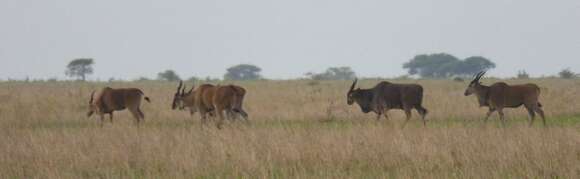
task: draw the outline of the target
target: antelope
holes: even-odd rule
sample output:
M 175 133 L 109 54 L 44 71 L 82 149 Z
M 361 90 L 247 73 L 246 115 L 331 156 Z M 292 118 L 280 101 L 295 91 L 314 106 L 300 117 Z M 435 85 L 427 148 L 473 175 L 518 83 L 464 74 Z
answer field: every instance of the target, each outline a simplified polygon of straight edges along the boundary
M 248 114 L 243 110 L 242 106 L 246 91 L 244 88 L 234 85 L 226 85 L 224 86 L 219 86 L 215 87 L 214 95 L 212 99 L 214 108 L 217 115 L 219 119 L 217 123 L 217 127 L 221 129 L 221 126 L 225 118 L 224 115 L 224 111 L 226 114 L 228 119 L 235 119 L 237 114 L 241 115 L 244 119 L 244 120 L 248 121 Z
M 185 91 L 186 87 L 184 86 L 182 81 L 180 81 L 177 91 L 174 95 L 174 96 L 171 108 L 174 110 L 178 108 L 181 110 L 188 108 L 190 112 L 190 115 L 195 115 L 193 114 L 197 111 L 197 107 L 195 107 L 195 99 L 194 85 L 186 94 Z
M 350 88 L 347 94 L 347 104 L 351 105 L 356 102 L 364 113 L 373 112 L 377 114 L 377 120 L 380 120 L 382 114 L 387 119 L 389 119 L 387 112 L 391 109 L 400 109 L 404 110 L 406 117 L 404 125 L 405 126 L 411 117 L 411 109 L 416 109 L 421 116 L 424 126 L 426 125 L 426 121 L 425 117 L 429 111 L 422 106 L 423 92 L 423 87 L 417 84 L 397 84 L 384 81 L 378 83 L 375 87 L 368 89 L 355 88 L 358 80 L 355 79 Z
M 113 112 L 123 110 L 127 108 L 132 114 L 136 120 L 137 125 L 144 119 L 144 115 L 140 108 L 141 99 L 144 94 L 140 89 L 134 88 L 125 88 L 115 89 L 108 87 L 104 87 L 101 91 L 98 96 L 94 98 L 95 91 L 91 92 L 91 97 L 89 103 L 89 112 L 87 113 L 87 117 L 91 117 L 93 113 L 97 113 L 100 117 L 101 125 L 103 125 L 104 119 L 104 114 L 109 114 L 111 123 L 113 122 Z M 144 98 L 148 103 L 151 100 L 146 96 Z
M 203 84 L 198 87 L 195 91 L 193 95 L 195 99 L 194 104 L 198 111 L 200 112 L 202 123 L 205 124 L 207 119 L 208 112 L 210 116 L 214 116 L 213 115 L 212 111 L 214 111 L 213 98 L 215 91 L 216 86 L 215 86 L 211 84 Z
M 208 112 L 211 117 L 215 115 L 212 107 L 206 107 L 207 105 L 201 101 L 203 98 L 201 93 L 207 92 L 207 90 L 215 86 L 208 84 L 204 84 L 197 88 L 199 89 L 194 90 L 194 85 L 186 94 L 185 91 L 186 87 L 184 86 L 182 81 L 180 81 L 176 92 L 173 99 L 172 106 L 173 111 L 178 108 L 181 110 L 188 108 L 192 116 L 198 111 L 204 111 L 200 112 L 203 120 Z M 200 106 L 204 106 L 200 110 Z M 195 97 L 199 95 L 201 97 Z
M 477 97 L 480 107 L 488 107 L 488 111 L 484 120 L 486 122 L 492 113 L 496 111 L 498 112 L 502 124 L 505 124 L 503 108 L 517 108 L 523 105 L 527 109 L 530 118 L 529 123 L 531 127 L 535 119 L 535 113 L 537 112 L 541 117 L 545 127 L 546 124 L 544 112 L 542 109 L 542 105 L 539 101 L 540 89 L 537 85 L 532 83 L 516 85 L 509 85 L 503 82 L 499 82 L 495 83 L 490 86 L 481 85 L 480 79 L 487 72 L 483 71 L 475 75 L 475 78 L 470 83 L 465 91 L 464 95 L 467 96 L 473 94 Z
M 238 113 L 240 115 L 247 121 L 248 119 L 248 114 L 242 109 L 242 105 L 243 101 L 246 91 L 241 87 L 233 85 L 217 86 L 207 84 L 199 87 L 195 92 L 195 104 L 202 117 L 202 123 L 206 122 L 207 118 L 206 114 L 208 113 L 215 112 L 219 118 L 217 124 L 216 123 L 218 129 L 221 129 L 222 124 L 224 119 L 234 119 Z M 224 116 L 224 112 L 225 112 L 227 116 Z

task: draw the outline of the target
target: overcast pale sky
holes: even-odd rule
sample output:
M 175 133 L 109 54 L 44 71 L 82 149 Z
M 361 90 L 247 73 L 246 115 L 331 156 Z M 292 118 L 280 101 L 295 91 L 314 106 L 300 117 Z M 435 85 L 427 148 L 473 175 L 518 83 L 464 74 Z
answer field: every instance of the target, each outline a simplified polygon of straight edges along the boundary
M 320 72 L 331 66 L 351 66 L 359 76 L 374 76 L 391 77 L 406 74 L 401 65 L 417 54 L 446 52 L 461 58 L 472 56 L 484 56 L 495 62 L 499 66 L 489 73 L 494 76 L 513 76 L 520 70 L 526 70 L 533 76 L 552 75 L 569 66 L 575 72 L 580 72 L 580 0 L 357 0 L 123 0 L 0 0 L 0 79 L 15 78 L 64 78 L 65 65 L 74 58 L 87 57 L 96 59 L 95 72 L 90 78 L 105 80 L 111 77 L 129 79 L 134 79 L 142 76 L 154 78 L 158 72 L 173 68 L 181 77 L 200 76 L 222 77 L 227 67 L 241 63 L 250 63 L 263 68 L 262 74 L 268 78 L 298 78 L 308 71 Z

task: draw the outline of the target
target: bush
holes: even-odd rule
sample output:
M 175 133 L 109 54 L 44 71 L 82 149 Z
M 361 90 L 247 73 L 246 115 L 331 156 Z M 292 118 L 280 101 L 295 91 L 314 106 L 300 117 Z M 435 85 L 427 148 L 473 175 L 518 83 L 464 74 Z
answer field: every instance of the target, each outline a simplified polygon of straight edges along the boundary
M 166 70 L 166 71 L 158 73 L 158 78 L 159 80 L 170 81 L 178 81 L 182 79 L 174 72 L 176 71 L 170 70 Z
M 575 78 L 577 75 L 568 68 L 567 68 L 565 69 L 564 69 L 560 72 L 559 73 L 560 78 L 567 79 Z
M 349 67 L 329 67 L 325 72 L 321 73 L 314 73 L 310 72 L 305 74 L 307 76 L 311 79 L 316 80 L 351 80 L 357 77 L 354 71 Z
M 529 74 L 524 70 L 520 70 L 519 72 L 518 70 L 517 79 L 529 79 Z
M 459 82 L 464 82 L 464 79 L 460 77 L 456 77 L 452 79 L 454 80 L 452 81 Z

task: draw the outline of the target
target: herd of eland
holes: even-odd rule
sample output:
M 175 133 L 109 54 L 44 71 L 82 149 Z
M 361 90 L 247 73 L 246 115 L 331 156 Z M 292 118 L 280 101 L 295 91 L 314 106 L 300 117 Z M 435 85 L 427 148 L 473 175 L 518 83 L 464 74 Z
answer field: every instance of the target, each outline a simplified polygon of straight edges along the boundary
M 244 120 L 248 122 L 248 115 L 242 107 L 246 91 L 243 87 L 235 85 L 222 85 L 202 84 L 196 88 L 192 86 L 186 93 L 186 86 L 180 80 L 170 108 L 182 110 L 188 109 L 192 116 L 198 111 L 201 117 L 202 124 L 206 124 L 208 117 L 217 118 L 216 127 L 220 130 L 225 119 L 234 120 L 241 116 Z M 354 79 L 347 93 L 347 105 L 358 104 L 363 113 L 375 112 L 378 120 L 383 116 L 388 119 L 387 111 L 391 109 L 399 109 L 404 111 L 406 116 L 405 126 L 411 117 L 411 110 L 415 109 L 419 114 L 425 126 L 428 110 L 423 107 L 423 87 L 418 84 L 400 84 L 383 81 L 369 89 L 355 88 L 358 80 Z M 540 89 L 537 85 L 532 83 L 515 85 L 509 85 L 503 82 L 498 82 L 488 86 L 484 85 L 479 81 L 486 72 L 479 72 L 466 88 L 464 96 L 476 95 L 480 107 L 490 108 L 485 117 L 485 123 L 493 112 L 497 111 L 503 125 L 505 121 L 503 108 L 516 108 L 523 105 L 527 110 L 530 116 L 529 125 L 533 124 L 537 112 L 542 119 L 544 127 L 546 123 L 542 105 L 539 101 Z M 113 122 L 113 112 L 128 109 L 134 117 L 138 125 L 143 120 L 145 115 L 140 108 L 142 98 L 148 102 L 152 101 L 138 88 L 123 88 L 115 89 L 105 86 L 95 98 L 95 90 L 90 95 L 88 118 L 95 113 L 99 115 L 102 126 L 104 119 L 104 115 L 109 113 L 111 122 Z

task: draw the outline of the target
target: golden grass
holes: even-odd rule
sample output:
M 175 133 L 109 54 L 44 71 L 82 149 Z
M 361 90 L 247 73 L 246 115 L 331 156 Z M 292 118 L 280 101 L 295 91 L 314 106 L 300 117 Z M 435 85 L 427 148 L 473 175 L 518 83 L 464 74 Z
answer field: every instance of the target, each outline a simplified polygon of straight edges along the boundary
M 422 84 L 425 88 L 424 106 L 429 110 L 428 127 L 423 127 L 414 111 L 414 117 L 406 128 L 400 129 L 405 115 L 400 111 L 390 111 L 391 120 L 374 121 L 374 114 L 362 114 L 357 106 L 346 106 L 345 93 L 350 83 L 345 81 L 329 81 L 314 85 L 306 81 L 279 81 L 233 82 L 248 89 L 245 108 L 250 115 L 251 123 L 228 122 L 223 130 L 217 130 L 213 125 L 201 127 L 198 116 L 191 117 L 186 111 L 171 111 L 170 106 L 176 84 L 157 82 L 104 84 L 100 83 L 0 83 L 0 178 L 278 178 L 555 178 L 576 178 L 580 177 L 580 81 L 551 79 L 533 81 L 542 87 L 541 99 L 548 118 L 548 127 L 542 127 L 539 119 L 532 128 L 526 126 L 527 114 L 523 108 L 506 111 L 508 126 L 500 127 L 496 113 L 487 125 L 481 122 L 486 110 L 478 107 L 475 98 L 462 96 L 466 83 L 436 80 L 403 81 Z M 116 112 L 114 124 L 107 123 L 101 129 L 95 117 L 87 120 L 86 115 L 89 93 L 106 85 L 117 87 L 140 87 L 153 101 L 142 105 L 147 122 L 136 128 L 128 111 Z M 361 81 L 361 87 L 372 87 L 378 81 Z M 524 83 L 530 81 L 506 81 L 510 83 Z

